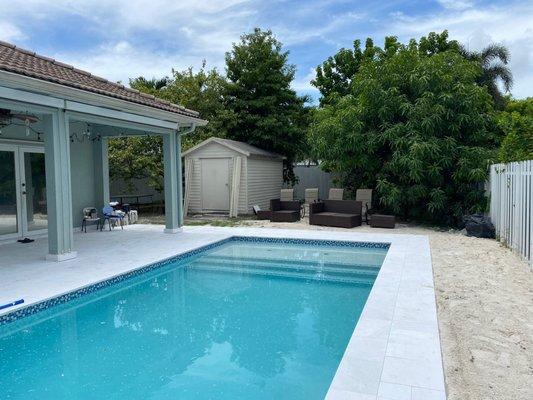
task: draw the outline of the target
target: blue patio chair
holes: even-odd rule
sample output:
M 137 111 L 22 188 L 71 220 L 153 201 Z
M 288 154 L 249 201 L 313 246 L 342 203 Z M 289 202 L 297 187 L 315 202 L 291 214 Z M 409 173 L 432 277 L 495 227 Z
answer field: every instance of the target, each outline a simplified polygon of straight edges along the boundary
M 108 222 L 110 232 L 112 229 L 112 221 L 114 222 L 118 221 L 119 222 L 122 229 L 123 229 L 123 223 L 124 215 L 114 214 L 114 209 L 109 205 L 105 205 L 102 210 L 103 214 L 103 220 L 100 226 L 100 230 L 102 231 L 106 221 Z

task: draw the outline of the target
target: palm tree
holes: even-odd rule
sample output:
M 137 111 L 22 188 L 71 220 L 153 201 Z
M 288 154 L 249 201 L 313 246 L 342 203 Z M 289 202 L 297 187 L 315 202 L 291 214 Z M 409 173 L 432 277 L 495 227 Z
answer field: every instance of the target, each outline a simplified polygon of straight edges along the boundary
M 505 93 L 509 93 L 513 83 L 513 77 L 511 72 L 507 65 L 509 61 L 509 51 L 505 46 L 498 44 L 490 44 L 480 52 L 470 51 L 462 47 L 461 52 L 464 57 L 472 61 L 480 63 L 483 72 L 478 79 L 478 84 L 482 85 L 487 87 L 489 92 L 493 98 L 495 104 L 498 109 L 503 109 L 505 105 L 505 98 L 498 85 L 498 82 L 502 82 Z

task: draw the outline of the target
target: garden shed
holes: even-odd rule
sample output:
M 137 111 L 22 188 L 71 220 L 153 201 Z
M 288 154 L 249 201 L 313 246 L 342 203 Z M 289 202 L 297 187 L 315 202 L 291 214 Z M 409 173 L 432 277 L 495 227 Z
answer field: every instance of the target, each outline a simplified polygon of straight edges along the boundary
M 183 153 L 185 166 L 185 200 L 184 213 L 227 212 L 231 216 L 253 213 L 253 205 L 257 205 L 262 209 L 268 209 L 270 199 L 279 198 L 283 182 L 283 157 L 279 155 L 242 142 L 219 138 L 211 137 Z

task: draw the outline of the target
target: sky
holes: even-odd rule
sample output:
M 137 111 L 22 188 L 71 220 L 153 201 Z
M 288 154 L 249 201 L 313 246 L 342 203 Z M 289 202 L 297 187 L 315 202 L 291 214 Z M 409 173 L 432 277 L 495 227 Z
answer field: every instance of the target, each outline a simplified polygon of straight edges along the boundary
M 311 84 L 316 66 L 343 47 L 350 48 L 354 40 L 372 37 L 377 45 L 382 45 L 385 36 L 395 35 L 404 43 L 411 38 L 418 38 L 432 31 L 448 30 L 452 39 L 458 40 L 471 50 L 479 50 L 490 42 L 505 44 L 511 52 L 510 66 L 515 78 L 512 94 L 517 98 L 533 96 L 533 1 L 447 0 L 374 1 L 370 0 L 307 0 L 299 1 L 277 0 L 104 0 L 0 0 L 0 39 L 13 44 L 62 61 L 113 81 L 128 83 L 129 78 L 143 76 L 147 78 L 169 76 L 172 69 L 199 68 L 205 59 L 208 67 L 215 67 L 223 74 L 225 54 L 243 33 L 250 32 L 255 27 L 271 29 L 289 52 L 289 61 L 296 66 L 297 72 L 292 86 L 300 94 L 310 95 L 315 103 L 320 95 Z

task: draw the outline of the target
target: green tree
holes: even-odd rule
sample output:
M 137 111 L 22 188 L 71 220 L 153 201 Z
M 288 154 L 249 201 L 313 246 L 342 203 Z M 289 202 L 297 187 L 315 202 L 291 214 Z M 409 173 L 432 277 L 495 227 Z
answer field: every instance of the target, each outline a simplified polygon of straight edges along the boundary
M 479 183 L 484 181 L 489 163 L 494 157 L 499 138 L 493 130 L 493 102 L 486 89 L 475 83 L 482 71 L 478 64 L 467 60 L 454 49 L 434 52 L 422 47 L 413 40 L 407 45 L 400 45 L 395 38 L 386 38 L 384 50 L 376 50 L 377 56 L 362 63 L 351 84 L 350 93 L 336 102 L 317 111 L 311 130 L 311 138 L 316 152 L 327 168 L 339 174 L 345 186 L 352 191 L 360 187 L 375 188 L 378 207 L 404 217 L 444 224 L 456 224 L 464 214 L 484 210 L 486 200 Z
M 499 44 L 490 44 L 480 52 L 470 51 L 462 47 L 461 52 L 464 57 L 479 64 L 482 68 L 482 72 L 477 79 L 478 84 L 486 86 L 494 101 L 495 105 L 498 109 L 503 110 L 506 102 L 504 95 L 500 90 L 498 86 L 498 82 L 502 82 L 504 90 L 507 94 L 513 86 L 513 77 L 511 72 L 507 65 L 510 57 L 508 49 L 504 46 Z
M 320 106 L 322 106 L 333 102 L 351 92 L 351 83 L 353 79 L 358 72 L 363 62 L 385 57 L 389 54 L 394 54 L 400 45 L 395 37 L 387 37 L 384 50 L 374 45 L 372 38 L 367 38 L 365 44 L 365 49 L 361 50 L 361 40 L 354 40 L 353 49 L 348 49 L 342 48 L 334 55 L 329 58 L 316 68 L 316 78 L 310 82 L 321 92 Z M 450 50 L 458 50 L 461 48 L 459 43 L 454 40 L 449 40 L 448 32 L 446 30 L 441 33 L 430 32 L 427 37 L 421 37 L 418 47 L 420 54 L 429 56 L 442 52 Z
M 512 100 L 508 102 L 505 111 L 498 114 L 497 121 L 498 125 L 506 135 L 503 139 L 499 154 L 499 158 L 501 162 L 507 162 L 529 160 L 533 159 L 533 97 L 522 100 Z
M 365 45 L 365 49 L 361 51 L 361 40 L 355 40 L 353 44 L 353 49 L 348 49 L 342 48 L 334 55 L 330 57 L 316 68 L 316 78 L 310 82 L 314 86 L 319 90 L 321 94 L 320 105 L 328 104 L 343 96 L 349 94 L 351 81 L 359 69 L 364 59 L 372 59 L 375 55 L 376 49 L 371 38 L 367 38 Z
M 239 43 L 234 44 L 232 50 L 226 54 L 227 77 L 228 81 L 225 93 L 225 104 L 224 123 L 228 138 L 248 143 L 270 151 L 276 152 L 286 157 L 284 177 L 286 181 L 295 182 L 292 164 L 305 147 L 307 112 L 305 105 L 306 98 L 298 96 L 290 86 L 294 78 L 295 68 L 288 63 L 288 52 L 282 50 L 282 45 L 273 35 L 271 31 L 263 31 L 257 28 L 252 33 L 243 35 Z
M 147 80 L 142 77 L 130 80 L 130 86 L 142 92 L 148 93 L 199 112 L 201 117 L 209 121 L 208 125 L 204 127 L 198 127 L 194 133 L 183 138 L 182 147 L 185 150 L 212 136 L 223 137 L 225 133 L 223 123 L 222 125 L 220 115 L 224 108 L 223 98 L 225 87 L 225 79 L 215 68 L 208 70 L 204 61 L 199 71 L 195 72 L 192 67 L 182 71 L 172 70 L 172 77 L 168 78 Z
M 199 71 L 195 73 L 192 67 L 182 71 L 173 70 L 171 78 L 167 77 L 160 79 L 148 79 L 141 77 L 130 80 L 130 86 L 135 89 L 175 103 L 199 112 L 201 117 L 208 120 L 209 124 L 204 127 L 198 127 L 194 133 L 182 138 L 182 150 L 187 149 L 211 136 L 224 136 L 223 125 L 220 121 L 220 113 L 224 110 L 223 95 L 225 80 L 216 69 L 206 70 L 205 61 Z M 114 138 L 109 141 L 110 174 L 113 179 L 121 179 L 131 186 L 133 180 L 147 178 L 150 186 L 159 191 L 163 191 L 163 163 L 162 140 L 161 136 L 141 136 L 135 137 Z

